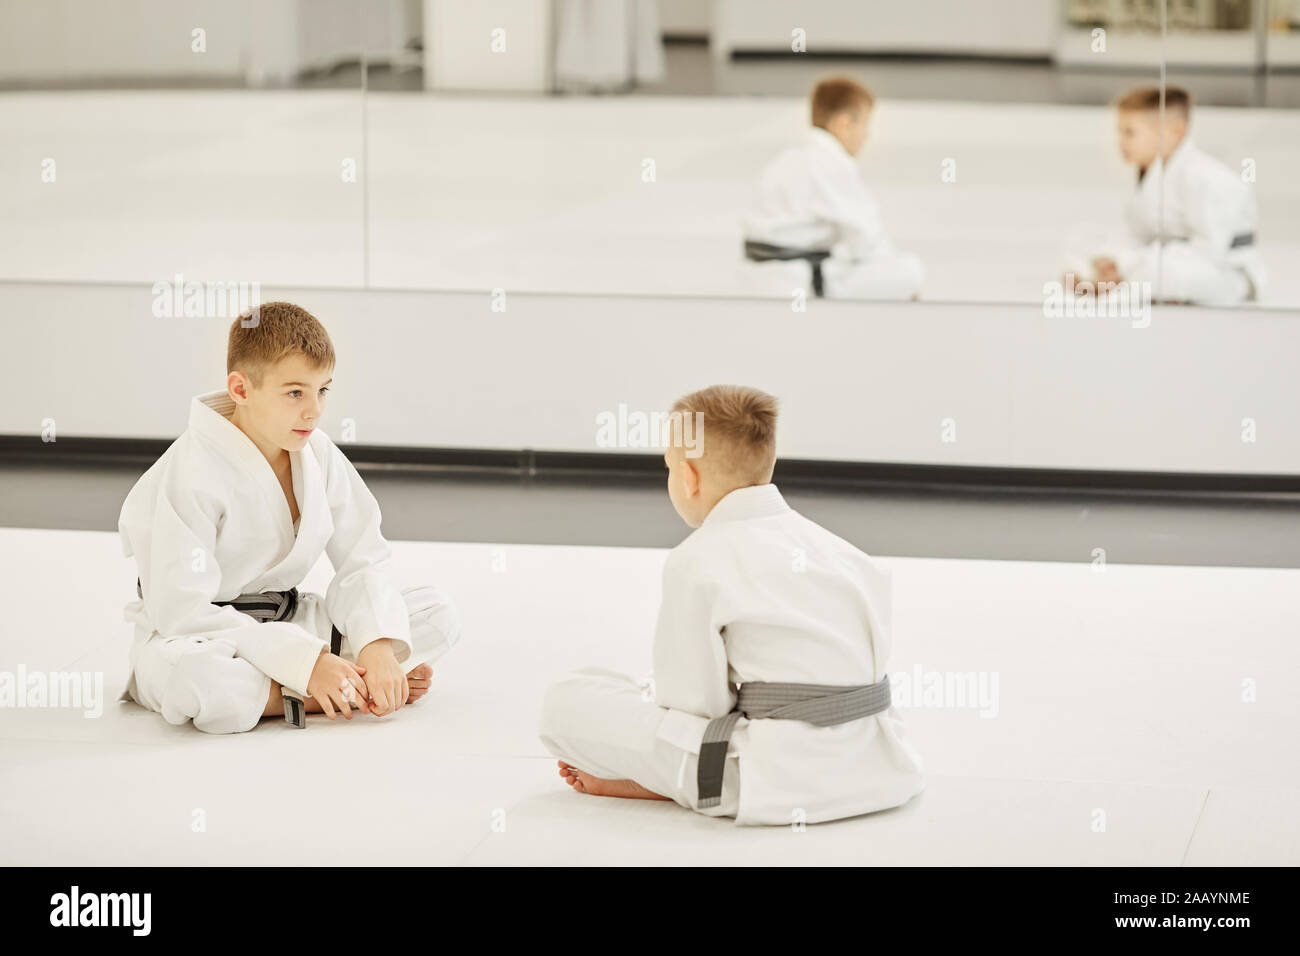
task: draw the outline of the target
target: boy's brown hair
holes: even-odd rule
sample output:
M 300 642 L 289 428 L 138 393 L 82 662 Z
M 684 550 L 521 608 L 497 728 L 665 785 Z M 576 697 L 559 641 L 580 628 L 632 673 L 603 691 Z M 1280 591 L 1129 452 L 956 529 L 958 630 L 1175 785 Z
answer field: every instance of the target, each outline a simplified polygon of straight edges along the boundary
M 816 84 L 811 96 L 811 112 L 813 125 L 824 129 L 835 114 L 847 111 L 869 110 L 874 105 L 874 98 L 865 86 L 848 77 L 837 76 L 824 79 Z
M 1119 111 L 1141 111 L 1158 112 L 1160 107 L 1160 88 L 1156 86 L 1131 89 L 1114 102 Z M 1166 85 L 1164 97 L 1166 114 L 1176 114 L 1185 119 L 1190 117 L 1192 101 L 1190 93 L 1182 87 Z
M 682 396 L 672 405 L 671 412 L 702 416 L 701 427 L 703 434 L 695 436 L 702 448 L 702 458 L 724 477 L 751 483 L 767 483 L 770 479 L 776 458 L 776 425 L 778 413 L 777 399 L 755 388 L 733 385 L 716 385 Z
M 289 355 L 301 353 L 317 368 L 331 368 L 336 362 L 331 340 L 321 323 L 303 308 L 287 302 L 278 301 L 262 304 L 243 313 L 231 326 L 228 339 L 227 373 L 238 369 L 249 377 L 254 387 L 261 387 L 263 375 L 268 368 Z

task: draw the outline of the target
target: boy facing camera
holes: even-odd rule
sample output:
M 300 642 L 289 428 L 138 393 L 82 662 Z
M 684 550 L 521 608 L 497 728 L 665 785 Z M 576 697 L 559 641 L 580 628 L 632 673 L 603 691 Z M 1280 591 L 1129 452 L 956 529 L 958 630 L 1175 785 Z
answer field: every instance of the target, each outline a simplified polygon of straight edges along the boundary
M 1075 276 L 1099 284 L 1126 282 L 1150 283 L 1154 300 L 1198 304 L 1232 304 L 1260 298 L 1264 274 L 1257 250 L 1256 210 L 1253 192 L 1238 173 L 1196 147 L 1189 134 L 1191 99 L 1186 90 L 1173 86 L 1165 88 L 1163 120 L 1159 87 L 1134 89 L 1115 103 L 1119 145 L 1124 161 L 1137 169 L 1137 188 L 1126 208 L 1127 237 L 1109 250 L 1096 250 L 1075 268 Z
M 576 792 L 592 795 L 672 801 L 706 815 L 734 817 L 737 825 L 828 821 L 901 805 L 924 788 L 923 762 L 905 738 L 905 726 L 891 702 L 886 666 L 891 648 L 889 574 L 857 548 L 791 509 L 771 480 L 775 461 L 776 400 L 754 388 L 714 386 L 678 399 L 671 412 L 702 424 L 694 442 L 683 441 L 684 427 L 676 427 L 666 455 L 668 494 L 676 512 L 694 531 L 666 557 L 653 649 L 653 697 L 627 676 L 595 668 L 576 671 L 548 687 L 541 717 L 540 739 L 559 760 L 559 773 Z
M 227 379 L 224 387 L 191 400 L 188 428 L 138 480 L 122 507 L 119 524 L 124 553 L 135 558 L 139 574 L 136 600 L 126 606 L 126 617 L 136 625 L 127 689 L 123 694 L 176 726 L 190 722 L 200 731 L 221 734 L 251 731 L 264 716 L 283 715 L 292 726 L 304 727 L 306 713 L 385 716 L 394 713 L 429 692 L 433 662 L 460 638 L 457 609 L 434 587 L 399 588 L 391 576 L 391 549 L 381 533 L 379 505 L 347 458 L 319 427 L 334 370 L 335 351 L 323 326 L 304 309 L 286 302 L 271 302 L 234 321 L 227 342 Z M 324 596 L 298 591 L 298 587 L 324 552 L 335 572 Z
M 755 186 L 752 204 L 742 220 L 745 256 L 773 274 L 779 269 L 792 280 L 811 286 L 817 296 L 880 299 L 917 299 L 923 276 L 918 258 L 897 252 L 885 232 L 875 198 L 865 184 L 855 158 L 865 143 L 875 99 L 865 87 L 850 79 L 836 77 L 818 83 L 811 96 L 811 127 L 800 144 L 782 152 L 763 170 Z

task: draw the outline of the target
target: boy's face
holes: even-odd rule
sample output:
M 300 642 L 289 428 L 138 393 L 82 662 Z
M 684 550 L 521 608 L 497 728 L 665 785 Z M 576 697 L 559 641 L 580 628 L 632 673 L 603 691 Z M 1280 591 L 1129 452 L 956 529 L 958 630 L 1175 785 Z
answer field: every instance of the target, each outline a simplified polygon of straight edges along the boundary
M 1158 111 L 1146 110 L 1120 110 L 1117 114 L 1117 127 L 1120 150 L 1126 162 L 1144 170 L 1150 166 L 1161 153 L 1161 147 L 1167 155 L 1181 140 L 1186 130 L 1186 121 L 1179 113 L 1166 112 L 1163 138 Z
M 328 384 L 332 381 L 332 368 L 322 369 L 312 366 L 303 354 L 293 354 L 264 370 L 261 387 L 254 387 L 248 377 L 238 370 L 231 372 L 228 379 L 228 390 L 237 405 L 238 424 L 265 453 L 271 446 L 290 451 L 303 449 L 323 413 Z
M 841 143 L 850 155 L 855 156 L 861 151 L 866 139 L 871 110 L 865 106 L 854 110 L 844 110 L 832 116 L 828 124 L 828 129 Z

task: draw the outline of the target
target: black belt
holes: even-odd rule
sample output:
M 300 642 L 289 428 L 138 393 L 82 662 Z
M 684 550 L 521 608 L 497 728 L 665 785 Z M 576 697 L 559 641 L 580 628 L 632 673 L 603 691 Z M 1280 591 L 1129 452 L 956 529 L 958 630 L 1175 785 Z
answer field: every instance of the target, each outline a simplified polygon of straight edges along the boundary
M 230 601 L 212 602 L 215 606 L 230 606 L 254 618 L 260 623 L 277 622 L 289 619 L 296 613 L 299 597 L 298 589 L 294 587 L 287 590 L 242 594 Z M 305 728 L 305 704 L 302 698 L 281 686 L 285 720 L 295 727 Z M 336 656 L 341 652 L 342 633 L 333 624 L 329 651 Z M 137 593 L 143 601 L 141 581 L 137 578 Z
M 812 271 L 812 288 L 816 297 L 824 297 L 824 280 L 822 270 L 822 262 L 831 256 L 831 252 L 827 250 L 810 250 L 782 246 L 749 240 L 744 241 L 744 252 L 747 258 L 754 261 L 787 261 L 804 260 L 808 262 Z

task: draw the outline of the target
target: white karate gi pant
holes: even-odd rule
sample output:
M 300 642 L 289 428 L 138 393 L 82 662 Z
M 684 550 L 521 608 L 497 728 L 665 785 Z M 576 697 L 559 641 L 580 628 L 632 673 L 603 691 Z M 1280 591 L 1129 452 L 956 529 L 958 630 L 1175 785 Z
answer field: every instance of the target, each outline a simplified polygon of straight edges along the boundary
M 865 262 L 831 257 L 822 262 L 825 298 L 905 301 L 919 295 L 924 277 L 923 265 L 915 255 L 895 254 Z M 746 260 L 739 271 L 737 281 L 743 290 L 752 294 L 782 297 L 789 297 L 795 289 L 805 289 L 808 299 L 812 298 L 812 267 L 805 261 L 768 260 L 759 262 Z
M 645 698 L 641 685 L 626 675 L 599 668 L 586 668 L 571 673 L 551 685 L 545 693 L 539 732 L 540 740 L 553 755 L 581 770 L 605 779 L 628 779 L 703 815 L 736 817 L 739 804 L 739 775 L 736 752 L 729 752 L 725 764 L 720 804 L 706 809 L 698 809 L 697 755 L 658 738 L 659 727 L 668 711 Z
M 854 298 L 880 300 L 909 300 L 920 294 L 924 273 L 920 259 L 911 254 L 897 253 L 862 262 L 832 256 L 823 262 L 822 268 L 825 287 L 824 292 L 827 298 Z
M 1125 279 L 1150 283 L 1153 300 L 1191 303 L 1205 305 L 1221 305 L 1241 303 L 1253 297 L 1253 285 L 1242 269 L 1202 254 L 1183 241 L 1164 244 L 1159 257 L 1153 249 L 1144 251 L 1125 263 Z
M 1257 291 L 1245 269 L 1206 255 L 1185 242 L 1165 243 L 1159 258 L 1154 247 L 1134 245 L 1133 240 L 1105 233 L 1095 228 L 1080 226 L 1072 230 L 1066 244 L 1064 271 L 1089 282 L 1097 281 L 1093 260 L 1097 258 L 1110 258 L 1118 263 L 1123 280 L 1149 283 L 1153 301 L 1184 302 L 1201 305 L 1220 305 L 1235 304 L 1257 298 Z
M 191 719 L 198 730 L 216 734 L 238 733 L 254 729 L 262 717 L 270 694 L 271 678 L 235 653 L 235 645 L 228 640 L 195 637 L 165 638 L 155 634 L 141 647 L 128 688 L 131 697 L 143 707 L 161 714 L 169 723 L 180 725 Z M 408 675 L 417 665 L 437 659 L 460 638 L 459 611 L 434 587 L 412 587 L 401 591 L 410 612 L 411 656 L 400 664 Z M 329 645 L 334 627 L 325 610 L 323 596 L 300 591 L 298 607 L 291 620 Z M 339 656 L 354 663 L 357 655 L 344 634 Z

